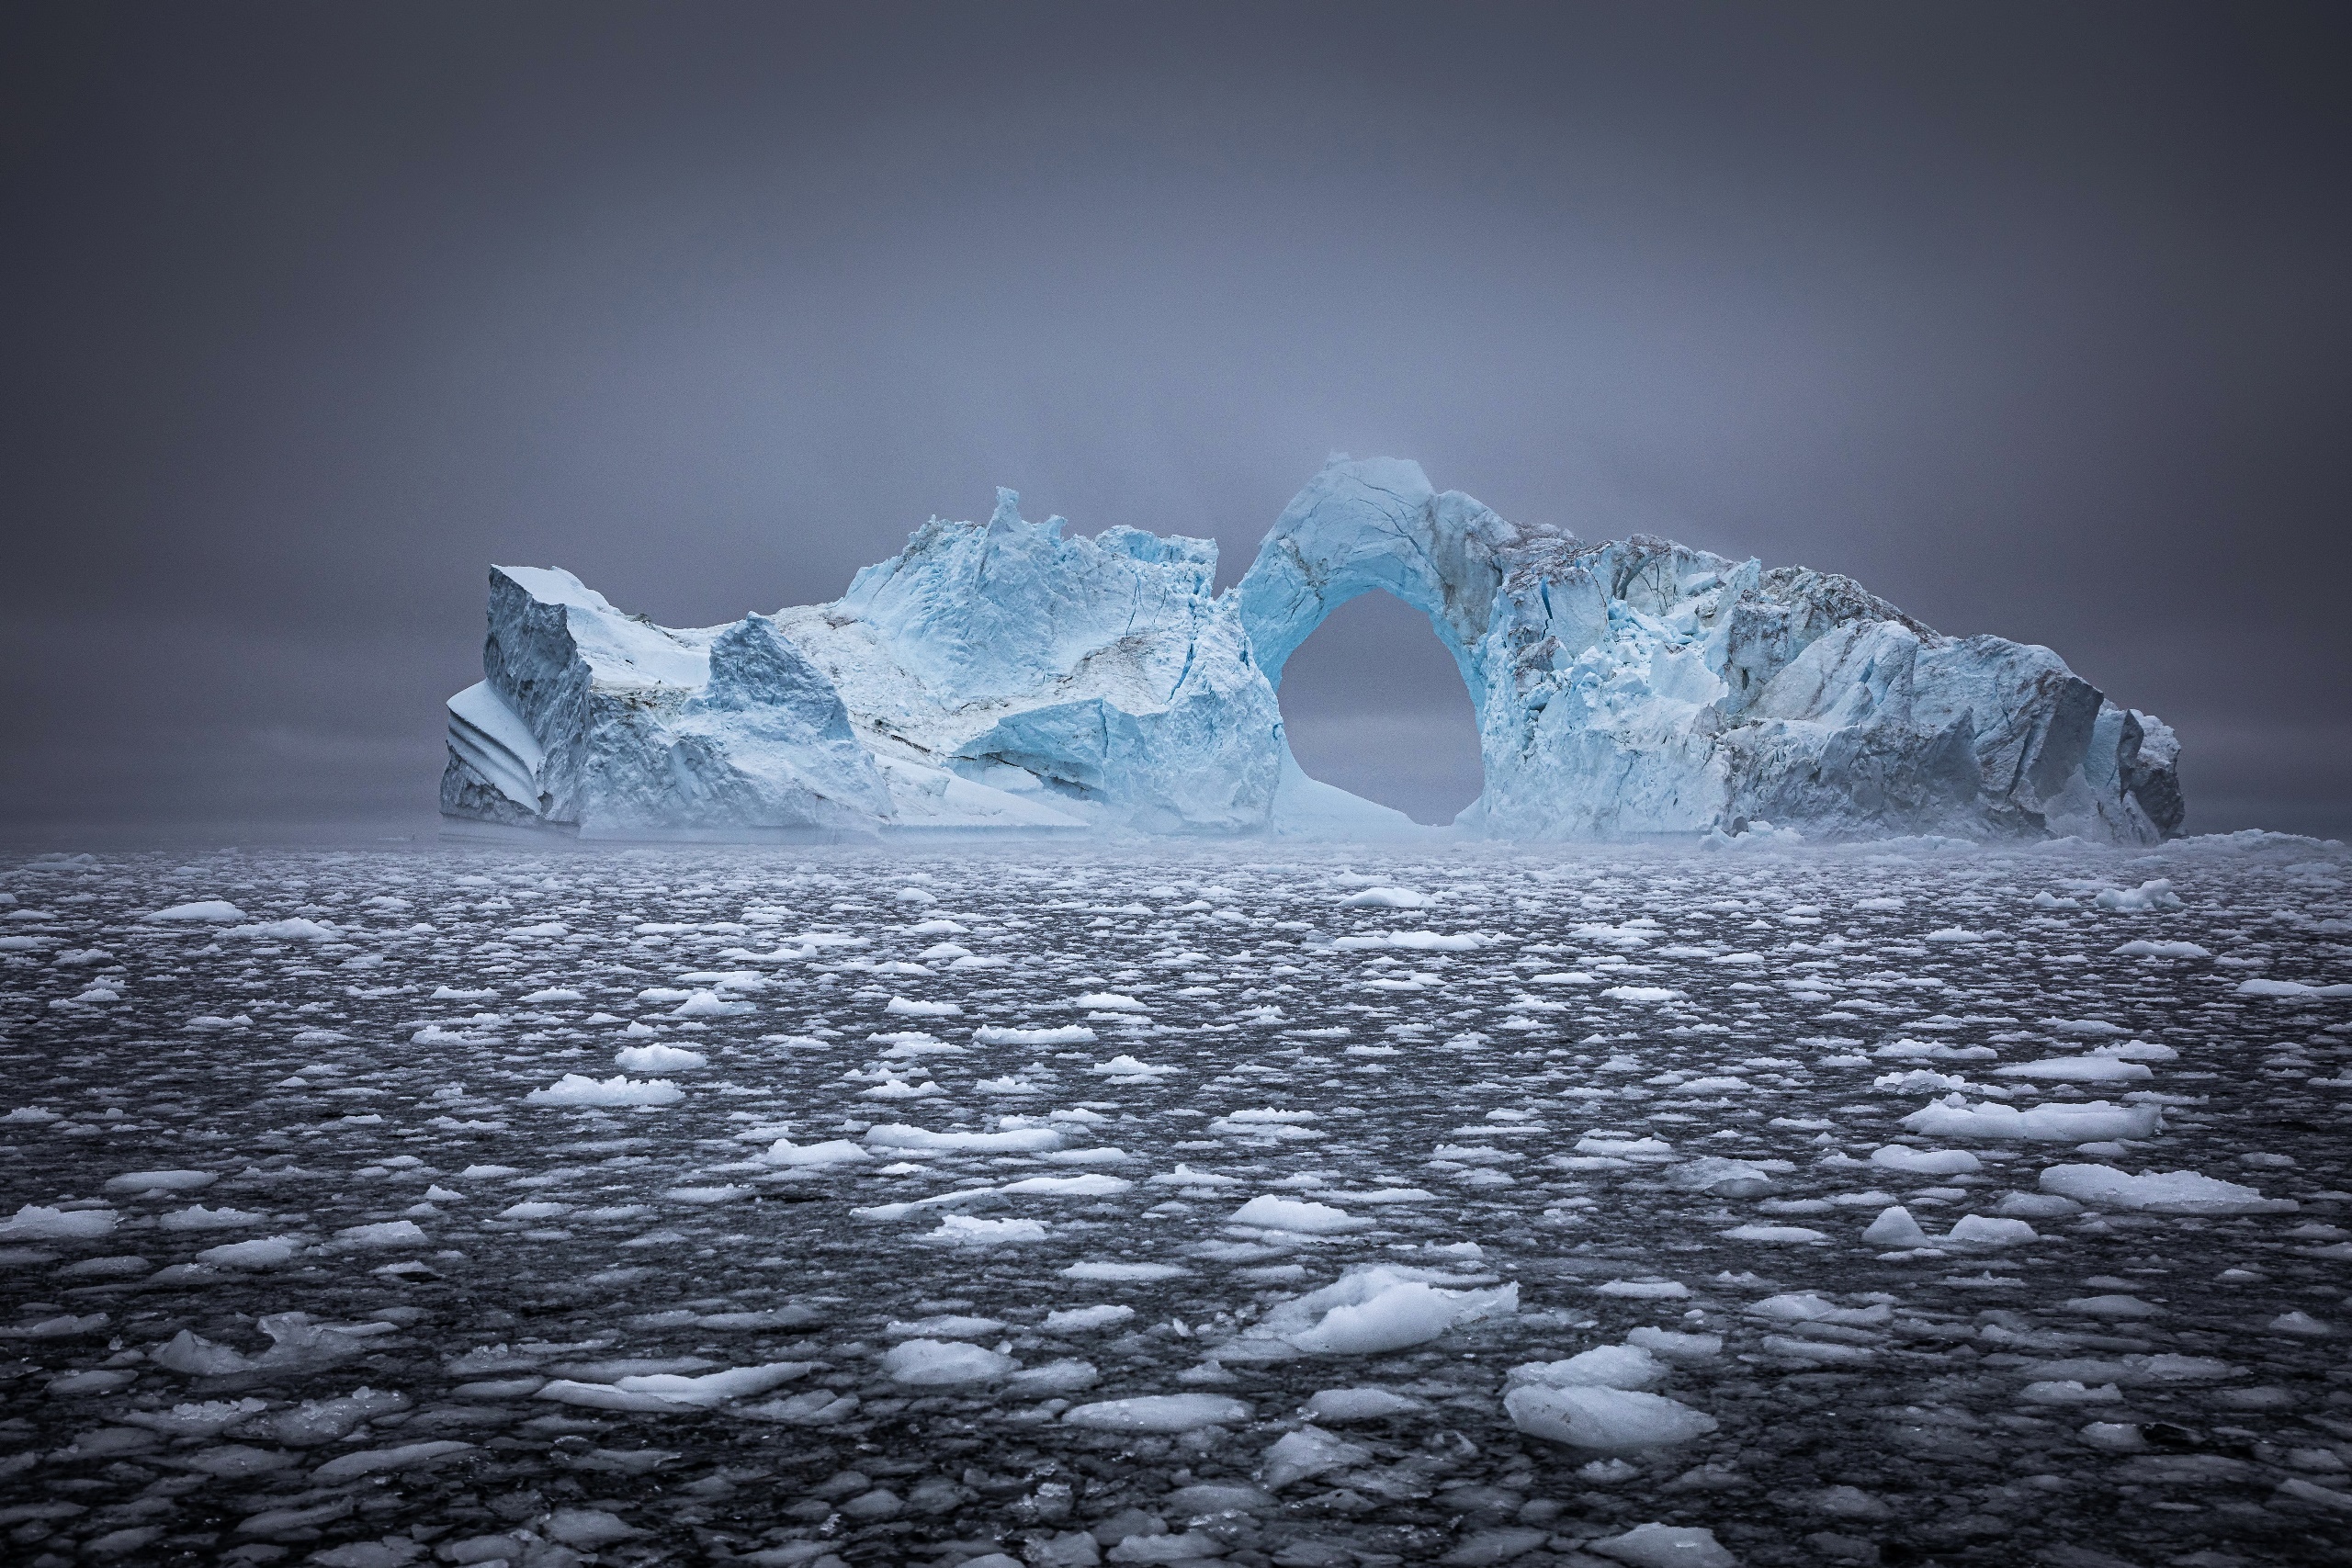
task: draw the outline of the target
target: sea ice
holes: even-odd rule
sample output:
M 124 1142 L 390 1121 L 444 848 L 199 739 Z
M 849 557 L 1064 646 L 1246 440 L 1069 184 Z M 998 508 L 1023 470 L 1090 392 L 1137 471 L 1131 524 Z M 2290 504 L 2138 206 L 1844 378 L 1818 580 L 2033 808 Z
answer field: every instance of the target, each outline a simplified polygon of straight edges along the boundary
M 2075 1143 L 2150 1137 L 2163 1126 L 2162 1110 L 2154 1104 L 2118 1106 L 2103 1101 L 2045 1103 L 2021 1111 L 2014 1106 L 1969 1102 L 1962 1094 L 1954 1093 L 1901 1119 L 1904 1127 L 1925 1135 Z
M 1738 1560 L 1717 1541 L 1711 1529 L 1699 1527 L 1678 1527 L 1648 1522 L 1619 1535 L 1585 1542 L 1588 1551 L 1640 1568 L 1737 1568 Z
M 1604 1387 L 1554 1387 L 1527 1382 L 1509 1391 L 1503 1404 L 1513 1425 L 1522 1432 L 1577 1448 L 1608 1453 L 1622 1453 L 1682 1443 L 1715 1431 L 1719 1425 L 1713 1417 L 1665 1396 Z
M 1013 1358 L 968 1343 L 914 1337 L 895 1347 L 883 1357 L 883 1369 L 895 1382 L 920 1386 L 954 1386 L 999 1381 L 1019 1366 Z
M 583 1107 L 592 1106 L 659 1106 L 675 1103 L 684 1098 L 684 1091 L 667 1079 L 638 1081 L 620 1075 L 601 1081 L 578 1074 L 567 1073 L 554 1085 L 528 1092 L 525 1100 L 535 1105 Z
M 2039 1184 L 2047 1191 L 2093 1207 L 2186 1214 L 2252 1213 L 2293 1211 L 2298 1205 L 2291 1200 L 2267 1200 L 2258 1190 L 2189 1171 L 2151 1172 L 2134 1176 L 2103 1164 L 2071 1164 L 2050 1167 L 2041 1172 Z
M 1507 1387 L 1531 1383 L 1551 1388 L 1598 1387 L 1629 1390 L 1645 1389 L 1667 1378 L 1669 1369 L 1647 1348 L 1638 1344 L 1598 1347 L 1562 1360 L 1523 1364 L 1510 1369 L 1506 1378 Z
M 1148 1395 L 1076 1405 L 1062 1414 L 1061 1420 L 1066 1425 L 1105 1431 L 1158 1434 L 1183 1433 L 1207 1427 L 1240 1424 L 1250 1417 L 1250 1406 L 1231 1397 L 1197 1393 Z

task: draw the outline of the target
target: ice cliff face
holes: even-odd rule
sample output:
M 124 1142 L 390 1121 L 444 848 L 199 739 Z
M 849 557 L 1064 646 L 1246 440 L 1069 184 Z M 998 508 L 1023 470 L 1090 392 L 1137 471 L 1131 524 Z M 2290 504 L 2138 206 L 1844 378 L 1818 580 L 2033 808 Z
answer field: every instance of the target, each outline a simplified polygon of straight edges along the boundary
M 673 631 L 621 613 L 566 572 L 493 568 L 484 682 L 451 699 L 442 809 L 451 817 L 573 829 L 590 837 L 942 829 L 1069 829 L 1114 824 L 1156 832 L 1251 830 L 1267 824 L 1285 758 L 1272 690 L 1254 668 L 1234 604 L 1213 595 L 1215 544 L 1115 527 L 1094 539 L 1062 537 L 1063 522 L 1024 523 L 1009 491 L 986 525 L 932 520 L 897 558 L 862 571 L 841 600 L 709 629 Z
M 1435 493 L 1414 463 L 1335 460 L 1287 508 L 1238 586 L 1215 595 L 1213 543 L 1118 527 L 1090 539 L 1023 520 L 1009 491 L 986 525 L 932 520 L 898 557 L 860 572 L 842 599 L 713 628 L 673 631 L 623 613 L 560 570 L 493 568 L 484 681 L 450 699 L 443 810 L 451 817 L 621 836 L 1117 826 L 1153 833 L 1302 831 L 1351 835 L 1409 829 L 1402 817 L 1305 777 L 1290 756 L 1274 695 L 1284 662 L 1332 608 L 1376 588 L 1422 610 L 1458 665 L 1478 713 L 1487 787 L 1462 825 L 1494 836 L 1562 838 L 1740 831 L 1758 821 L 1837 838 L 1933 830 L 1983 837 L 2069 833 L 2118 841 L 2155 840 L 2182 819 L 2170 730 L 2108 702 L 2048 650 L 1992 637 L 1944 638 L 1842 577 L 1726 559 L 1647 537 L 1597 544 L 1511 524 L 1459 492 Z

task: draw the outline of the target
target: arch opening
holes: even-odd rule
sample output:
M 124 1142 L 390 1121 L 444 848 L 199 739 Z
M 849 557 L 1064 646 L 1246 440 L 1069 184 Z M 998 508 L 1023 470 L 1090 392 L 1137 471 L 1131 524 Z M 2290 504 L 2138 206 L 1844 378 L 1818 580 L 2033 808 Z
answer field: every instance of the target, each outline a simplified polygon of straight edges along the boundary
M 1436 636 L 1428 616 L 1384 590 L 1374 588 L 1332 609 L 1282 666 L 1277 694 L 1293 754 L 1308 776 L 1401 811 L 1422 823 L 1443 825 L 1479 797 L 1485 784 L 1476 716 L 1456 660 Z

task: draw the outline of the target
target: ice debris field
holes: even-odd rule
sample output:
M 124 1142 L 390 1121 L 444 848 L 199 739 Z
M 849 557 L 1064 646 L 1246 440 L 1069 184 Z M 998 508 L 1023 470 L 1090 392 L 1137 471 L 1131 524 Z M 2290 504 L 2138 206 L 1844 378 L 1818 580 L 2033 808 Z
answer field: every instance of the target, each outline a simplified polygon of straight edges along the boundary
M 2066 1568 L 2344 1562 L 2351 1555 L 2352 862 L 2340 845 L 2254 834 L 2127 852 L 1904 844 L 1801 852 L 1450 846 L 1444 855 L 1209 848 L 1145 859 L 1036 846 L 954 856 L 761 849 L 407 850 L 52 857 L 1 863 L 0 1524 L 10 1562 L 928 1564 L 2052 1563 Z

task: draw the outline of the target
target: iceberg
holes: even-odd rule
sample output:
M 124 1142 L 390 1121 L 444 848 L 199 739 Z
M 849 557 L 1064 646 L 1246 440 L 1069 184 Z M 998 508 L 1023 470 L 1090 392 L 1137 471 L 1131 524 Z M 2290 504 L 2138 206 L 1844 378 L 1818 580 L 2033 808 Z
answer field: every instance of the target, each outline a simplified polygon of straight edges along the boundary
M 1216 593 L 1214 542 L 1116 525 L 1091 538 L 1022 518 L 1015 492 L 1002 490 L 986 524 L 931 519 L 896 557 L 859 571 L 841 599 L 695 630 L 659 627 L 555 568 L 492 567 L 482 681 L 449 698 L 441 809 L 449 819 L 612 838 L 799 838 L 934 830 L 1380 837 L 1434 831 L 1305 774 L 1290 752 L 1277 698 L 1283 665 L 1329 613 L 1375 589 L 1421 611 L 1459 670 L 1477 716 L 1486 786 L 1454 830 L 1506 840 L 1686 836 L 1713 843 L 1938 834 L 2150 843 L 2176 834 L 2184 817 L 2173 731 L 2150 715 L 2112 704 L 2049 649 L 1987 636 L 1947 637 L 1837 574 L 1736 561 L 1647 536 L 1588 544 L 1562 527 L 1511 524 L 1460 491 L 1437 492 L 1411 461 L 1335 457 L 1286 507 L 1238 584 Z

